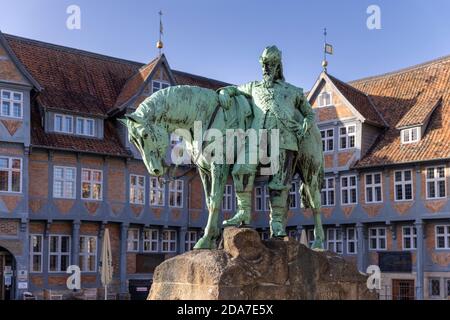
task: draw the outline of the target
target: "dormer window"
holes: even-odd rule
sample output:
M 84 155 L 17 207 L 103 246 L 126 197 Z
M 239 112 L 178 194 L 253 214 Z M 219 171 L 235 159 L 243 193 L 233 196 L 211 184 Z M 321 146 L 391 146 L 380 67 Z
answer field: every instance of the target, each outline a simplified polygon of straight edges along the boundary
M 170 85 L 169 83 L 162 81 L 154 81 L 156 80 L 152 81 L 152 92 L 154 93 L 160 90 L 168 88 Z
M 23 99 L 23 95 L 21 92 L 17 92 L 8 90 L 1 90 L 0 101 L 0 116 L 5 117 L 22 119 Z
M 403 144 L 415 143 L 419 141 L 421 137 L 421 132 L 420 127 L 415 127 L 411 128 L 405 129 L 401 131 L 401 139 Z
M 95 136 L 95 123 L 94 119 L 77 117 L 76 122 L 76 134 L 80 135 L 89 136 Z
M 332 100 L 331 93 L 325 91 L 321 93 L 318 98 L 318 106 L 320 107 L 324 107 L 331 106 L 332 104 Z
M 54 118 L 54 130 L 55 132 L 72 134 L 73 132 L 73 117 L 68 115 L 56 114 Z

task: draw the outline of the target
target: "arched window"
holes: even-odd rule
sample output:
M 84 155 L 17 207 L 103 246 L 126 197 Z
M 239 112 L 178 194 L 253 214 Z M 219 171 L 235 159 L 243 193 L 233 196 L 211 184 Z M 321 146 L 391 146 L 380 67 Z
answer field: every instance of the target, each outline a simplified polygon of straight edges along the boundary
M 320 93 L 318 103 L 319 107 L 324 107 L 332 105 L 332 100 L 331 93 L 327 92 L 323 91 L 325 92 Z

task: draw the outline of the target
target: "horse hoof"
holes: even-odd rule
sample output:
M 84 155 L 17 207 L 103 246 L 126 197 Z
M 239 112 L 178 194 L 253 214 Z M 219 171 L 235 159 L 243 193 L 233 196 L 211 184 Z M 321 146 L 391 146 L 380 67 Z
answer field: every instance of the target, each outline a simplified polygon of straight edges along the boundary
M 325 249 L 322 241 L 314 241 L 314 242 L 311 247 L 312 250 L 316 251 L 321 252 L 325 251 Z
M 206 238 L 201 238 L 196 244 L 194 247 L 194 250 L 198 250 L 207 249 L 211 250 L 212 249 L 216 249 L 216 243 L 212 239 Z

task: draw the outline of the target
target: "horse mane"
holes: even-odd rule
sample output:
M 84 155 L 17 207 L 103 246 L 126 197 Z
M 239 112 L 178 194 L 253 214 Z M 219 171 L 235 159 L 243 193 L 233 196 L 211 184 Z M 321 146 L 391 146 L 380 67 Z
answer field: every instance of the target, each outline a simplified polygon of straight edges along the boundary
M 139 117 L 147 121 L 151 121 L 157 123 L 164 122 L 172 124 L 183 123 L 185 124 L 192 123 L 197 120 L 202 120 L 206 116 L 210 115 L 219 102 L 217 93 L 213 90 L 192 86 L 172 86 L 155 93 L 144 101 L 138 108 L 135 113 Z

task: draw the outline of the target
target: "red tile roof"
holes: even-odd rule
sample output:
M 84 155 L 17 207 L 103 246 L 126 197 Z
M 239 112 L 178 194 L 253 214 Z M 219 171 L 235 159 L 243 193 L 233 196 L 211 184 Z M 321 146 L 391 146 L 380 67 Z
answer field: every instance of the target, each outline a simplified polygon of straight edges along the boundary
M 386 126 L 386 123 L 376 108 L 368 95 L 332 76 L 328 74 L 327 75 L 336 87 L 344 96 L 357 110 L 364 118 L 373 124 L 380 126 Z
M 364 167 L 416 162 L 450 158 L 450 55 L 433 61 L 396 72 L 350 82 L 350 85 L 369 95 L 382 116 L 387 121 L 389 128 L 378 139 L 369 151 L 355 166 L 359 168 Z M 434 110 L 431 115 L 425 134 L 418 143 L 408 144 L 401 144 L 400 131 L 396 127 L 403 122 L 410 123 L 423 120 L 424 116 L 429 116 L 430 110 Z M 435 108 L 437 101 L 442 98 L 441 103 Z

